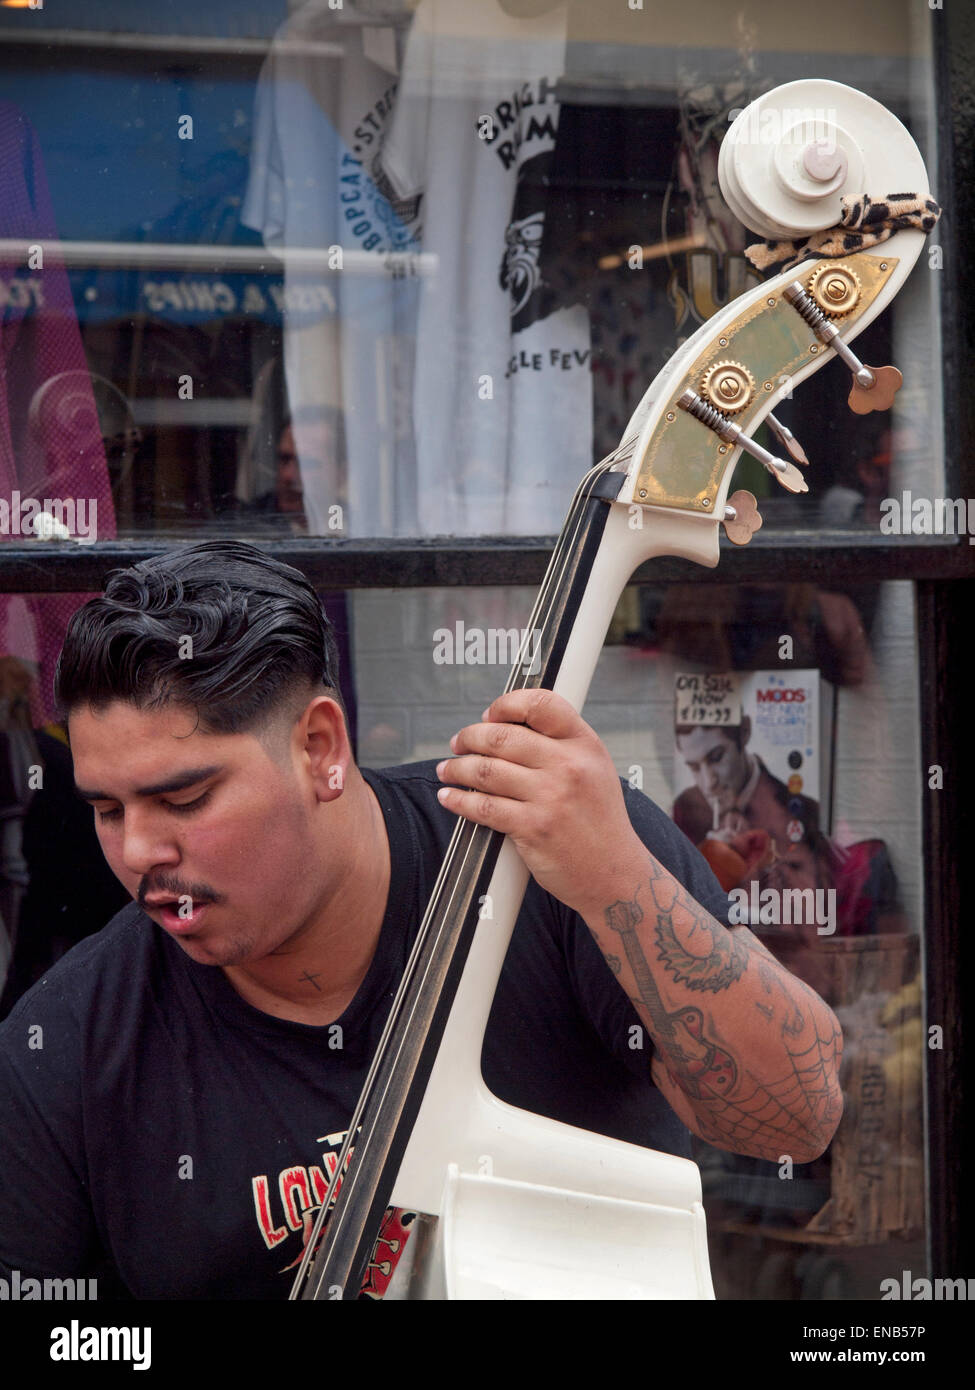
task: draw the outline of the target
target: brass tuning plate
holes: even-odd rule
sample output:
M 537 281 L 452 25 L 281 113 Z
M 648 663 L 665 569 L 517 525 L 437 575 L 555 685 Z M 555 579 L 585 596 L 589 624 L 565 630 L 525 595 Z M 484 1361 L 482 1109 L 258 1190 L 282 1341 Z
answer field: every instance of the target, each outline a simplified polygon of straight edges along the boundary
M 711 368 L 743 364 L 754 385 L 752 396 L 733 418 L 747 436 L 768 399 L 783 381 L 817 359 L 823 348 L 806 322 L 783 297 L 783 291 L 796 276 L 792 270 L 762 285 L 763 294 L 750 296 L 750 302 L 708 340 L 680 377 L 672 381 L 666 398 L 659 403 L 659 417 L 643 449 L 634 479 L 633 498 L 638 503 L 712 513 L 734 443 L 725 442 L 677 403 L 687 390 L 699 393 Z M 858 297 L 846 321 L 851 324 L 872 305 L 898 264 L 897 257 L 859 252 L 844 256 L 840 265 L 857 277 Z M 809 275 L 836 269 L 836 262 L 821 258 L 801 271 L 804 286 Z M 705 404 L 728 418 L 731 413 L 723 399 L 719 405 L 711 391 L 712 373 Z

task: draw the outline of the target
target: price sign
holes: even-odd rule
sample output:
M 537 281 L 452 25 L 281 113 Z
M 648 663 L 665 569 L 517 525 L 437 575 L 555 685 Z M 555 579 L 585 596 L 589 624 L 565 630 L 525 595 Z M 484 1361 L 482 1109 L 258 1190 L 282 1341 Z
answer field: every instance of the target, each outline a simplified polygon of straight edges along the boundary
M 739 726 L 741 720 L 741 701 L 738 676 L 733 673 L 718 674 L 710 673 L 676 673 L 675 678 L 675 723 L 678 727 L 686 725 L 699 725 L 725 727 Z

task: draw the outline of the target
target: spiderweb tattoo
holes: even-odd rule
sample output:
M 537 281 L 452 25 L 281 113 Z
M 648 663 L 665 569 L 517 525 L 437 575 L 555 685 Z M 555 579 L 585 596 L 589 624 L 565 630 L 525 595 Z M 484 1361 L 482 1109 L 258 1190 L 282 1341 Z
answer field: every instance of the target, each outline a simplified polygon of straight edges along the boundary
M 758 1006 L 769 1023 L 779 1016 L 779 1035 L 788 1059 L 788 1070 L 773 1081 L 759 1081 L 742 1059 L 714 1039 L 712 1020 L 695 1005 L 671 1009 L 664 1002 L 636 931 L 645 914 L 637 899 L 615 902 L 604 912 L 607 925 L 618 934 L 638 989 L 633 1004 L 643 1007 L 650 1020 L 661 1061 L 673 1085 L 692 1102 L 701 1136 L 719 1146 L 739 1150 L 781 1143 L 784 1153 L 798 1142 L 816 1148 L 824 1131 L 832 1131 L 842 1104 L 835 1082 L 843 1038 L 831 1013 L 805 984 L 792 976 L 786 989 L 774 958 L 752 936 L 725 931 L 667 875 L 650 881 L 658 959 L 685 989 L 718 993 L 742 977 L 753 958 L 767 1002 Z

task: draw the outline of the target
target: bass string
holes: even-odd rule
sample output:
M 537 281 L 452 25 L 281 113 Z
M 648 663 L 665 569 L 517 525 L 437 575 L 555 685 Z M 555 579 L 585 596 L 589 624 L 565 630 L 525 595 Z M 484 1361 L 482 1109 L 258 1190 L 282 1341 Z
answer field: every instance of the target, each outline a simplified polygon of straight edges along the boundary
M 567 566 L 577 546 L 582 523 L 581 515 L 588 488 L 601 477 L 612 470 L 635 442 L 635 438 L 625 440 L 585 476 L 577 489 L 557 546 L 536 599 L 518 654 L 505 686 L 504 693 L 509 693 L 516 688 L 525 689 L 529 686 L 529 673 L 526 669 L 526 648 L 533 631 L 544 632 L 551 619 L 555 604 L 564 584 Z M 434 889 L 433 902 L 443 879 L 450 868 L 452 841 Z M 459 839 L 457 832 L 467 826 L 474 832 L 483 828 L 461 819 L 454 833 L 454 839 Z M 461 861 L 461 870 L 465 867 L 473 843 L 465 851 L 465 859 Z M 539 617 L 544 608 L 545 616 L 540 626 Z M 520 675 L 521 685 L 517 684 Z
M 407 995 L 417 982 L 418 961 L 430 937 L 434 920 L 441 920 L 433 945 L 442 937 L 457 888 L 457 877 L 467 866 L 484 828 L 458 818 L 426 911 L 408 960 L 350 1122 L 311 1234 L 307 1242 L 290 1297 L 296 1298 L 306 1275 L 356 1137 L 366 1106 L 370 1103 L 377 1076 L 389 1053 L 391 1037 L 402 1021 Z M 515 689 L 520 672 L 523 689 L 529 684 L 525 669 L 525 650 L 530 634 L 538 628 L 540 615 L 544 612 L 543 628 L 550 622 L 556 599 L 564 582 L 566 569 L 578 542 L 583 506 L 592 483 L 615 467 L 635 440 L 624 440 L 616 450 L 587 473 L 576 490 L 569 512 L 534 605 L 529 624 L 505 687 L 505 694 Z M 443 903 L 443 892 L 448 875 L 454 879 L 450 897 Z M 423 992 L 426 975 L 419 981 L 418 998 Z M 354 1170 L 350 1177 L 350 1191 L 355 1185 Z M 383 1096 L 378 1097 L 377 1112 L 382 1106 Z
M 524 689 L 527 683 L 524 671 L 526 648 L 532 632 L 539 630 L 540 613 L 545 612 L 544 626 L 550 621 L 556 597 L 562 585 L 567 565 L 578 540 L 585 489 L 609 468 L 614 455 L 590 471 L 577 488 L 568 516 L 539 591 L 520 647 L 503 692 L 508 693 L 515 689 L 518 676 L 522 674 Z M 470 839 L 479 827 L 459 817 L 431 895 L 431 908 L 435 910 L 446 878 L 454 872 L 454 862 L 465 838 Z M 458 867 L 464 869 L 473 844 L 463 845 L 464 858 Z M 425 934 L 426 920 L 418 932 L 418 944 L 423 947 L 419 937 Z M 413 956 L 406 966 L 409 973 Z
M 636 441 L 635 437 L 624 441 L 609 455 L 586 474 L 577 488 L 565 523 L 535 602 L 519 651 L 504 688 L 504 694 L 514 690 L 520 673 L 522 680 L 521 688 L 528 688 L 528 679 L 525 670 L 526 647 L 534 630 L 543 631 L 551 619 L 557 596 L 561 590 L 569 560 L 578 543 L 582 509 L 589 487 L 617 464 L 625 453 Z M 453 868 L 453 858 L 465 827 L 473 831 L 481 828 L 459 819 L 431 896 L 431 907 L 436 903 L 443 881 Z M 465 867 L 471 846 L 466 846 L 461 868 Z M 541 627 L 538 621 L 543 610 L 545 614 Z
M 463 870 L 474 847 L 473 838 L 480 827 L 459 817 L 431 894 L 430 903 L 406 965 L 400 987 L 391 1007 L 387 1028 L 390 1033 L 395 1025 L 394 1015 L 408 988 L 419 956 L 429 932 L 430 923 L 442 902 L 443 889 L 448 876 Z M 567 561 L 564 556 L 577 542 L 584 488 L 609 467 L 608 462 L 597 466 L 584 478 L 577 491 L 553 561 L 549 566 L 530 621 L 536 625 L 543 604 L 550 615 L 554 601 L 550 594 L 561 585 Z M 506 694 L 512 689 L 519 669 L 523 663 L 524 643 L 521 652 L 510 674 L 505 689 Z M 382 1051 L 387 1038 L 385 1029 L 377 1050 L 377 1057 Z M 460 852 L 465 856 L 456 864 Z
M 456 878 L 467 866 L 485 828 L 459 818 L 432 893 L 430 903 L 390 1012 L 390 1033 L 398 1020 L 392 1019 L 413 981 L 417 959 L 430 933 L 431 922 L 438 913 L 441 917 L 440 933 L 444 926 L 443 917 L 449 918 L 454 905 L 453 896 L 457 890 Z M 613 465 L 622 446 L 587 474 L 578 488 L 558 547 L 547 572 L 530 620 L 533 627 L 538 623 L 540 610 L 545 606 L 547 623 L 554 607 L 553 589 L 556 595 L 561 588 L 569 558 L 578 541 L 585 489 Z M 519 670 L 523 671 L 525 641 L 533 628 L 529 628 L 505 688 L 506 694 L 514 688 Z M 454 878 L 450 896 L 443 902 L 443 888 L 448 875 Z M 376 1055 L 383 1050 L 385 1030 Z
M 452 899 L 441 914 L 443 888 L 448 875 L 465 868 L 478 838 L 477 832 L 483 828 L 459 818 L 442 865 L 426 912 L 417 935 L 349 1126 L 294 1282 L 291 1298 L 296 1297 L 306 1274 L 328 1213 L 333 1204 L 339 1179 L 347 1165 L 364 1110 L 370 1102 L 377 1075 L 388 1053 L 392 1034 L 402 1022 L 407 993 L 416 981 L 418 959 L 430 935 L 433 921 L 439 916 L 442 921 L 437 935 L 441 937 Z M 587 474 L 578 486 L 557 546 L 536 599 L 531 618 L 529 632 L 537 626 L 540 613 L 545 608 L 547 623 L 554 605 L 553 593 L 557 594 L 564 580 L 566 565 L 578 541 L 583 503 L 588 487 L 617 463 L 628 445 L 635 441 L 628 440 Z M 513 689 L 518 672 L 524 668 L 524 641 L 505 688 L 506 693 Z M 349 1175 L 349 1190 L 355 1187 L 355 1171 Z M 381 1109 L 381 1097 L 376 1109 Z M 455 864 L 460 853 L 463 857 Z

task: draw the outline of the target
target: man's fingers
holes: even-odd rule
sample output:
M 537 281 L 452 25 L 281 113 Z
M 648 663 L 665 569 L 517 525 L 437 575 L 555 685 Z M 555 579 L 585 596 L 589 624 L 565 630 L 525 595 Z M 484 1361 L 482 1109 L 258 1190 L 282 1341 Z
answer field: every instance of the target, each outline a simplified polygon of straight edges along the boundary
M 440 763 L 437 768 L 437 773 L 441 780 L 463 788 L 469 788 L 495 796 L 506 797 L 518 803 L 530 800 L 533 783 L 532 774 L 528 767 L 523 767 L 496 757 L 485 757 L 475 754 L 468 754 L 452 758 Z
M 485 711 L 481 719 L 492 722 L 523 724 L 547 737 L 560 738 L 577 736 L 589 727 L 578 713 L 564 697 L 543 689 L 511 691 L 496 698 Z
M 476 791 L 465 791 L 455 787 L 442 787 L 438 793 L 438 798 L 446 809 L 476 823 L 510 835 L 517 829 L 520 817 L 524 816 L 524 803 Z
M 450 741 L 450 747 L 455 754 L 478 754 L 519 764 L 524 767 L 540 768 L 547 765 L 557 751 L 546 744 L 545 738 L 533 730 L 518 724 L 486 722 L 467 726 L 458 732 Z

